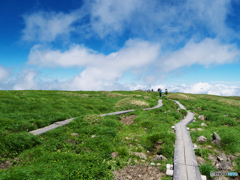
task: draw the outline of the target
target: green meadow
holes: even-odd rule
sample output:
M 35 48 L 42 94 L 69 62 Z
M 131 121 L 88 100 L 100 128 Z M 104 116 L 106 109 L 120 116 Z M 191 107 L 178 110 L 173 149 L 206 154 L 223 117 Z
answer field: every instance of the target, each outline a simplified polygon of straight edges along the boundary
M 206 159 L 207 164 L 200 166 L 201 172 L 207 172 L 212 168 L 207 157 L 208 152 L 213 153 L 214 149 L 230 154 L 236 154 L 240 152 L 240 138 L 239 134 L 240 130 L 240 97 L 222 97 L 207 95 L 200 95 L 176 93 L 170 93 L 167 97 L 163 96 L 163 105 L 161 108 L 145 111 L 141 109 L 145 108 L 157 106 L 159 96 L 157 92 L 123 91 L 114 91 L 110 92 L 100 91 L 55 91 L 25 90 L 23 91 L 0 91 L 0 179 L 12 180 L 17 179 L 70 179 L 114 179 L 113 171 L 122 168 L 131 164 L 136 164 L 135 159 L 141 162 L 138 156 L 134 156 L 133 152 L 141 152 L 145 153 L 149 150 L 152 155 L 161 154 L 168 158 L 166 161 L 159 161 L 161 164 L 159 168 L 162 172 L 166 173 L 166 164 L 173 164 L 173 159 L 175 135 L 171 128 L 185 116 L 187 112 L 183 110 L 177 111 L 178 107 L 171 99 L 179 100 L 187 109 L 197 113 L 206 116 L 205 122 L 197 118 L 196 121 L 191 123 L 187 126 L 191 128 L 203 128 L 203 131 L 190 132 L 193 143 L 198 145 L 196 138 L 202 135 L 208 138 L 208 142 L 201 146 L 200 150 L 196 154 Z M 75 119 L 65 126 L 54 129 L 44 134 L 35 136 L 28 132 L 49 125 L 55 122 L 71 118 L 75 116 Z M 217 132 L 222 137 L 222 147 L 213 146 L 210 141 L 213 132 Z M 133 109 L 137 110 L 120 116 L 112 115 L 101 117 L 97 115 L 113 112 Z M 124 125 L 121 121 L 121 117 L 136 115 L 131 125 Z M 234 168 L 239 171 L 240 169 L 240 158 L 238 157 Z M 117 159 L 111 156 L 111 152 L 118 152 Z M 145 163 L 150 164 L 152 159 L 149 155 Z M 206 144 L 215 147 L 212 149 L 205 149 Z M 156 143 L 161 141 L 161 146 L 156 150 Z M 208 125 L 207 127 L 200 127 L 202 122 Z M 71 135 L 77 132 L 79 136 Z M 93 134 L 97 137 L 92 138 Z

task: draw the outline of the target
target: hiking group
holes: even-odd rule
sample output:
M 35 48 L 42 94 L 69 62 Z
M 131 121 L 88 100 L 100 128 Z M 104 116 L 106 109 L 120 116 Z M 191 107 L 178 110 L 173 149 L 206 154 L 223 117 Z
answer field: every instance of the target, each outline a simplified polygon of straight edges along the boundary
M 162 89 L 160 87 L 158 90 L 160 97 L 162 96 Z M 169 94 L 168 93 L 168 90 L 166 88 L 165 90 L 165 95 Z

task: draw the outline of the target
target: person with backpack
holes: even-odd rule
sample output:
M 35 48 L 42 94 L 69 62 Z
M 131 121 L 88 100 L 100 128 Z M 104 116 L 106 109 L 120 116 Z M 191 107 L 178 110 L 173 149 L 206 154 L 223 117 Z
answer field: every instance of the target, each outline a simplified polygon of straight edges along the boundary
M 167 95 L 168 94 L 168 90 L 166 88 L 165 90 L 165 94 Z
M 162 89 L 159 89 L 159 94 L 161 98 L 162 93 Z

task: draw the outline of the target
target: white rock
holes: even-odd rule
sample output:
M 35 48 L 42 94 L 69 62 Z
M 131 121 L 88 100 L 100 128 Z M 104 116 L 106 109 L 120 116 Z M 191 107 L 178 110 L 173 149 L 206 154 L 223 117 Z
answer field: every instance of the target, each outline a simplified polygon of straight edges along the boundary
M 152 162 L 151 164 L 150 162 L 150 165 L 154 165 L 156 164 Z
M 205 116 L 203 115 L 201 115 L 197 117 L 200 119 L 203 120 L 205 119 Z
M 169 164 L 167 164 L 167 169 L 172 170 L 173 170 L 173 165 Z
M 207 138 L 203 136 L 201 136 L 197 138 L 197 142 L 202 143 L 207 142 Z
M 201 126 L 208 126 L 204 123 L 201 123 Z
M 173 176 L 173 170 L 171 170 L 167 169 L 166 174 L 168 176 Z

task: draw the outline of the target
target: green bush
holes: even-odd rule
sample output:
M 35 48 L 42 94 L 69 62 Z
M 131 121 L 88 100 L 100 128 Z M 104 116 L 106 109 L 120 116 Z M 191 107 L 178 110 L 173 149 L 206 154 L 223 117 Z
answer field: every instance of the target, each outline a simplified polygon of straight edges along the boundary
M 226 127 L 221 127 L 223 128 L 219 128 L 218 133 L 218 134 L 221 138 L 221 145 L 224 150 L 228 152 L 233 153 L 240 152 L 240 145 L 239 147 L 240 141 L 239 132 L 239 128 L 237 129 L 230 129 Z
M 160 154 L 168 158 L 172 158 L 174 155 L 174 148 L 172 144 L 170 143 L 165 143 L 159 148 L 158 153 L 159 154 Z
M 239 173 L 240 169 L 240 156 L 238 156 L 237 161 L 237 170 Z
M 96 135 L 107 135 L 111 137 L 117 137 L 117 133 L 115 129 L 107 127 L 105 127 L 103 128 L 97 132 L 96 131 Z
M 172 111 L 168 114 L 172 116 L 177 120 L 181 119 L 180 118 L 180 114 L 175 111 Z
M 206 163 L 204 164 L 199 166 L 199 171 L 200 169 L 201 174 L 207 176 L 207 178 L 211 178 L 210 173 L 211 172 L 215 172 L 216 170 L 214 166 L 213 167 L 210 163 Z
M 151 142 L 152 143 L 153 143 L 157 142 L 160 138 L 161 137 L 159 133 L 152 133 L 154 134 L 150 134 L 147 138 L 147 140 Z
M 128 148 L 124 146 L 123 147 L 119 147 L 117 150 L 118 154 L 120 157 L 124 157 L 129 155 L 128 152 Z
M 179 112 L 184 116 L 188 115 L 187 114 L 187 110 L 183 109 L 179 109 L 181 110 Z
M 40 137 L 38 136 L 36 136 L 26 132 L 21 132 L 23 133 L 13 133 L 6 136 L 2 139 L 2 143 L 1 144 L 3 143 L 5 147 L 4 148 L 0 148 L 0 154 L 6 153 L 17 152 L 25 150 L 23 149 L 28 149 L 40 144 L 42 142 Z
M 150 128 L 154 127 L 154 122 L 149 120 L 144 120 L 143 122 L 142 120 L 141 127 L 146 128 L 152 129 Z

